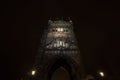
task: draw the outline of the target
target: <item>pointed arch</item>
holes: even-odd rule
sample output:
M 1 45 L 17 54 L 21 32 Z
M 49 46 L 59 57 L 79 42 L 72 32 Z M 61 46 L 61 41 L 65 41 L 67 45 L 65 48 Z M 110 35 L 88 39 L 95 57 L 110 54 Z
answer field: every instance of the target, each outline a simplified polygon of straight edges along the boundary
M 47 72 L 46 79 L 44 80 L 51 80 L 52 78 L 53 73 L 60 67 L 63 67 L 65 69 L 67 69 L 65 70 L 69 73 L 70 77 L 70 80 L 80 80 L 79 76 L 80 78 L 79 71 L 79 67 L 76 62 L 70 59 L 62 58 L 60 58 L 56 60 L 53 60 L 53 63 L 48 66 L 47 69 L 46 74 Z

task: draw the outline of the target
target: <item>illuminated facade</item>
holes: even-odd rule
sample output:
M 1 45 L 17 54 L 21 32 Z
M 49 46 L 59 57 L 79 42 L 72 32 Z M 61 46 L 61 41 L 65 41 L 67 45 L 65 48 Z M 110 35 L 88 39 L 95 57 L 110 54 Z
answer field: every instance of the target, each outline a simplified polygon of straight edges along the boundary
M 77 45 L 77 42 L 74 35 L 73 28 L 73 22 L 71 20 L 67 21 L 63 20 L 49 20 L 48 23 L 48 28 L 45 30 L 43 35 L 41 39 L 41 43 L 40 45 L 38 54 L 36 58 L 36 62 L 34 67 L 36 71 L 36 74 L 33 78 L 32 76 L 32 80 L 52 80 L 51 78 L 54 71 L 60 67 L 61 67 L 65 68 L 68 72 L 70 76 L 70 80 L 80 80 L 82 78 L 83 74 L 83 70 L 81 64 L 80 53 L 79 49 Z
M 46 41 L 46 49 L 45 53 L 52 53 L 49 51 L 53 50 L 52 54 L 54 55 L 55 54 L 56 55 L 62 52 L 60 51 L 63 50 L 62 54 L 63 53 L 70 53 L 72 52 L 69 50 L 73 49 L 73 51 L 72 51 L 74 54 L 78 52 L 78 50 L 74 50 L 78 48 L 77 47 L 75 44 L 77 44 L 74 42 L 76 42 L 74 37 L 73 30 L 72 21 L 68 22 L 60 20 L 56 21 L 53 21 L 49 20 L 49 27 L 46 40 L 45 43 Z M 69 51 L 70 51 L 70 52 L 66 52 Z

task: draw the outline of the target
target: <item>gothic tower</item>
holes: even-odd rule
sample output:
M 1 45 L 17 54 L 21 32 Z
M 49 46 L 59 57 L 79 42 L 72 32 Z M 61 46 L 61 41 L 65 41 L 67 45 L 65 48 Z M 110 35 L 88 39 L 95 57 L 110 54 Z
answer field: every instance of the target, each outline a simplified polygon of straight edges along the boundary
M 72 20 L 66 20 L 60 19 L 62 20 L 49 20 L 48 22 L 48 26 L 46 30 L 45 30 L 43 35 L 41 39 L 41 43 L 40 45 L 38 54 L 36 58 L 36 62 L 34 68 L 36 72 L 36 75 L 31 78 L 31 80 L 52 80 L 53 73 L 59 68 L 63 68 L 68 72 L 69 76 L 69 80 L 81 80 L 83 76 L 83 71 L 81 61 L 80 51 L 78 47 L 77 43 L 73 30 L 73 24 Z

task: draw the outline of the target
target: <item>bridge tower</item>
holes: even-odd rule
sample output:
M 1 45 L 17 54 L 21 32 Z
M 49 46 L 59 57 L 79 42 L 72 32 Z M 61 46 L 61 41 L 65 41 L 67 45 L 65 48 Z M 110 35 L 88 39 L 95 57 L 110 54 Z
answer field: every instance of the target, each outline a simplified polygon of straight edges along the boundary
M 63 69 L 68 72 L 69 76 L 69 80 L 81 80 L 83 76 L 83 70 L 81 61 L 80 50 L 77 43 L 73 29 L 73 23 L 71 19 L 66 20 L 60 19 L 62 20 L 56 19 L 58 20 L 51 20 L 51 18 L 48 22 L 48 26 L 46 30 L 45 30 L 43 35 L 41 39 L 41 43 L 39 49 L 36 59 L 36 64 L 35 62 L 34 68 L 36 72 L 36 74 L 30 79 L 33 80 L 52 80 L 53 73 L 58 69 L 60 68 Z

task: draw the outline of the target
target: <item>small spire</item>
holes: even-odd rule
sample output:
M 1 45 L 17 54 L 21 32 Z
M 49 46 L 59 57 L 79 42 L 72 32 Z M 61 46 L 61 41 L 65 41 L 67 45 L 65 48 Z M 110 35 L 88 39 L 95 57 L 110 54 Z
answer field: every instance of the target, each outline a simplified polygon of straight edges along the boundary
M 68 17 L 70 23 L 71 22 L 72 24 L 72 19 L 71 21 L 70 17 Z
M 48 22 L 49 25 L 52 21 L 52 16 L 51 16 Z
M 63 21 L 63 16 L 62 19 Z
M 71 21 L 70 17 L 68 17 L 69 21 Z
M 53 19 L 52 18 L 52 16 L 51 16 L 49 20 Z

